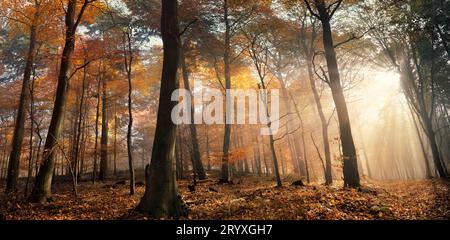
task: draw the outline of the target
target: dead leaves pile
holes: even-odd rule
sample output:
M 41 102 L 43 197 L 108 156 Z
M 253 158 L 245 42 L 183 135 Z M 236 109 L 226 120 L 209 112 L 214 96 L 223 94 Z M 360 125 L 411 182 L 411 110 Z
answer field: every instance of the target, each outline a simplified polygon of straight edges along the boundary
M 450 183 L 439 180 L 430 180 L 386 183 L 374 182 L 365 182 L 363 189 L 342 189 L 342 182 L 328 187 L 318 184 L 313 184 L 302 187 L 294 186 L 274 187 L 273 181 L 263 181 L 247 178 L 238 184 L 230 185 L 217 185 L 215 181 L 203 181 L 198 184 L 194 193 L 188 190 L 189 181 L 179 181 L 179 188 L 184 200 L 189 208 L 189 219 L 263 219 L 286 220 L 350 220 L 373 219 L 450 219 Z M 19 195 L 0 195 L 0 214 L 5 219 L 92 219 L 98 220 L 131 218 L 128 215 L 138 203 L 145 190 L 142 186 L 137 188 L 137 194 L 129 196 L 127 185 L 114 186 L 110 183 L 96 184 L 82 183 L 79 189 L 79 198 L 75 200 L 70 190 L 70 183 L 65 184 L 56 184 L 52 202 L 45 204 L 35 204 L 29 203 Z M 149 217 L 138 215 L 130 219 L 149 219 Z

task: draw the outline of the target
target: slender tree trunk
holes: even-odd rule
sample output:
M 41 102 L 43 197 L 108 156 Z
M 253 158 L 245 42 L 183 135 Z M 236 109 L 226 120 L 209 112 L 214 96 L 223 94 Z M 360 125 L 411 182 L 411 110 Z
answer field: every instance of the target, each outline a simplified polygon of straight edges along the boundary
M 322 4 L 317 4 L 317 8 L 320 15 L 320 20 L 322 24 L 323 38 L 323 43 L 325 51 L 325 56 L 327 64 L 330 83 L 333 99 L 334 101 L 339 122 L 340 135 L 342 147 L 344 163 L 343 169 L 344 179 L 344 186 L 349 187 L 356 188 L 360 186 L 359 174 L 358 171 L 356 150 L 352 134 L 349 116 L 346 102 L 341 84 L 336 55 L 334 47 L 330 22 L 331 18 L 322 0 Z
M 28 194 L 28 192 L 30 179 L 33 173 L 33 158 L 34 154 L 33 149 L 33 140 L 34 128 L 35 116 L 34 99 L 35 79 L 35 68 L 33 68 L 33 77 L 31 80 L 31 84 L 29 89 L 30 105 L 30 128 L 29 147 L 28 168 L 27 178 L 26 182 L 25 195 L 26 197 Z M 36 153 L 39 154 L 39 152 Z
M 241 134 L 238 135 L 239 139 L 238 139 L 240 147 L 244 147 L 243 132 L 242 126 L 238 126 L 239 130 L 240 130 Z M 249 173 L 250 171 L 250 170 L 247 157 L 246 155 L 243 160 L 244 170 L 245 173 Z
M 74 146 L 74 157 L 73 162 L 74 160 L 73 166 L 76 182 L 75 181 L 75 186 L 77 185 L 77 181 L 79 177 L 80 173 L 79 168 L 79 159 L 80 145 L 82 134 L 83 114 L 84 102 L 86 85 L 87 75 L 87 68 L 86 66 L 83 70 L 82 87 L 81 92 L 81 96 L 78 111 L 78 118 L 76 124 L 77 124 L 76 128 L 76 132 L 77 132 L 75 141 Z M 86 60 L 85 58 L 84 64 L 86 64 Z
M 282 185 L 282 183 L 279 171 L 277 155 L 276 156 L 275 144 L 274 139 L 272 134 L 270 134 L 269 137 L 270 148 L 271 150 L 274 167 L 274 171 L 276 179 L 277 185 L 279 187 L 283 186 Z M 270 128 L 270 124 L 268 127 Z
M 269 141 L 272 158 L 274 167 L 274 171 L 277 183 L 277 186 L 280 187 L 282 186 L 282 183 L 279 171 L 278 161 L 275 148 L 275 140 L 274 140 L 272 131 L 271 126 L 272 122 L 268 118 L 268 122 L 267 127 L 269 130 Z M 263 96 L 267 99 L 263 99 L 264 104 L 264 108 L 266 115 L 266 117 L 269 118 L 269 114 L 268 103 L 268 95 L 267 93 Z M 263 78 L 260 77 L 261 86 L 264 91 L 267 91 L 267 89 Z
M 257 176 L 261 176 L 262 172 L 261 163 L 260 144 L 258 134 L 255 130 L 254 134 L 252 134 L 254 137 L 254 142 L 256 145 L 255 144 L 253 149 L 255 157 L 255 158 L 256 172 Z
M 420 130 L 418 126 L 414 115 L 412 111 L 413 111 L 411 107 L 410 108 L 412 120 L 414 124 L 415 128 L 418 138 L 421 148 L 422 153 L 424 158 L 426 170 L 426 176 L 427 178 L 431 178 L 432 176 L 431 169 L 427 153 L 422 138 Z
M 88 133 L 86 129 L 87 129 L 87 104 L 84 104 L 83 120 L 82 131 L 80 147 L 80 154 L 79 158 L 80 160 L 80 164 L 79 177 L 83 176 L 86 172 L 86 167 L 84 159 L 85 155 L 86 145 L 86 139 L 88 139 L 87 133 Z
M 38 202 L 46 202 L 51 195 L 51 186 L 55 163 L 55 155 L 61 130 L 61 122 L 67 95 L 68 82 L 69 80 L 67 75 L 71 64 L 71 58 L 75 45 L 75 35 L 77 26 L 75 20 L 76 6 L 77 0 L 69 0 L 66 10 L 65 19 L 66 32 L 65 37 L 65 44 L 61 59 L 58 82 L 52 116 L 44 147 L 43 160 L 38 174 L 36 178 L 36 182 L 34 188 L 30 197 L 31 201 Z M 85 3 L 77 16 L 81 18 L 82 15 L 87 3 Z
M 298 160 L 299 145 L 296 138 L 293 138 L 290 134 L 289 136 L 288 134 L 287 139 L 289 146 L 291 157 L 292 163 L 296 173 L 297 171 L 299 175 L 304 175 L 306 174 L 305 169 L 305 167 L 302 162 Z M 291 105 L 289 99 L 289 93 L 282 75 L 278 71 L 277 75 L 277 78 L 279 83 L 281 87 L 281 91 L 284 105 L 286 110 L 286 114 L 291 114 L 292 112 Z M 287 117 L 286 124 L 286 132 L 289 132 L 288 133 L 292 131 L 291 122 L 289 121 L 290 117 Z
M 117 176 L 117 124 L 118 120 L 117 118 L 116 101 L 114 104 L 114 141 L 113 148 L 114 146 L 113 155 L 113 165 L 114 176 Z
M 407 95 L 405 96 L 410 99 L 412 103 L 418 104 L 415 106 L 418 112 L 418 117 L 429 141 L 431 149 L 434 164 L 438 172 L 440 177 L 447 177 L 448 175 L 440 155 L 438 144 L 437 144 L 435 132 L 433 128 L 432 121 L 428 113 L 425 101 L 425 98 L 423 94 L 423 90 L 421 91 L 415 86 L 414 81 L 414 75 L 410 65 L 408 61 L 403 61 L 402 66 L 402 72 L 405 82 L 402 86 L 408 89 L 405 89 L 405 93 L 409 93 L 415 96 Z
M 208 125 L 207 124 L 203 125 L 205 126 L 205 130 L 206 146 L 207 163 L 207 170 L 210 171 L 211 171 L 211 166 L 210 153 L 209 138 L 209 134 Z
M 95 184 L 95 182 L 97 175 L 98 152 L 98 139 L 99 127 L 98 127 L 100 111 L 100 88 L 102 80 L 102 74 L 100 71 L 97 84 L 97 102 L 96 109 L 95 128 L 95 136 L 94 151 L 93 168 L 92 179 L 92 183 Z
M 192 145 L 193 157 L 193 161 L 195 161 L 195 170 L 198 176 L 199 180 L 203 180 L 206 179 L 206 176 L 201 158 L 198 141 L 197 134 L 197 130 L 195 125 L 193 121 L 195 112 L 195 109 L 193 101 L 191 101 L 191 122 L 189 125 L 191 139 Z M 182 49 L 180 53 L 180 57 L 182 73 L 183 78 L 184 86 L 187 91 L 191 92 L 189 80 L 189 72 L 186 65 L 185 58 L 184 50 Z M 191 95 L 191 99 L 193 99 L 192 94 Z
M 323 143 L 323 147 L 325 158 L 325 185 L 331 185 L 333 180 L 332 179 L 332 170 L 331 157 L 329 141 L 328 132 L 328 124 L 324 114 L 319 94 L 316 87 L 315 80 L 312 68 L 312 57 L 308 55 L 307 62 L 308 73 L 310 84 L 310 86 L 313 93 L 315 104 L 316 102 L 316 108 L 321 122 L 322 134 Z
M 36 12 L 33 23 L 30 30 L 30 39 L 23 79 L 21 92 L 19 104 L 17 112 L 12 142 L 12 149 L 11 149 L 8 167 L 8 171 L 6 185 L 6 192 L 13 192 L 17 191 L 17 182 L 19 174 L 19 168 L 20 158 L 24 133 L 24 128 L 26 116 L 26 109 L 28 105 L 30 92 L 30 80 L 34 62 L 34 58 L 36 42 L 36 37 L 38 12 Z
M 175 148 L 176 156 L 176 179 L 179 180 L 183 179 L 183 171 L 181 157 L 182 159 L 182 152 L 181 141 L 179 135 L 180 134 L 177 134 L 176 139 L 176 144 Z
M 228 0 L 224 0 L 224 4 L 223 6 L 224 12 L 225 30 L 224 63 L 225 89 L 231 89 L 231 84 L 230 61 L 230 47 L 231 43 L 230 28 L 230 24 L 228 12 Z M 231 131 L 231 125 L 225 122 L 224 129 L 223 152 L 221 167 L 221 173 L 219 181 L 221 183 L 228 183 L 230 179 L 229 174 L 229 154 Z M 226 104 L 225 119 L 229 118 L 228 117 L 228 111 L 230 111 L 232 104 L 231 99 L 226 98 Z
M 109 168 L 108 163 L 108 129 L 107 96 L 107 86 L 106 79 L 103 79 L 102 84 L 102 122 L 101 141 L 101 145 L 100 152 L 101 150 L 100 159 L 100 163 L 99 180 L 105 180 L 108 176 L 108 172 Z
M 177 186 L 173 164 L 174 158 L 177 126 L 173 122 L 171 118 L 171 111 L 175 106 L 175 102 L 171 100 L 171 95 L 179 87 L 179 82 L 177 77 L 180 55 L 180 43 L 178 21 L 177 0 L 162 0 L 161 30 L 163 42 L 164 56 L 161 82 L 160 97 L 155 135 L 152 151 L 152 159 L 150 165 L 147 165 L 145 172 L 146 178 L 146 190 L 137 208 L 140 211 L 148 213 L 155 217 L 161 217 L 165 216 L 176 217 L 187 215 L 187 208 L 182 199 L 178 194 Z
M 135 176 L 133 159 L 132 146 L 132 129 L 133 125 L 132 104 L 132 89 L 133 91 L 132 84 L 132 71 L 133 55 L 131 43 L 131 29 L 125 33 L 126 41 L 128 49 L 128 57 L 125 53 L 125 68 L 127 73 L 128 87 L 128 111 L 129 119 L 127 135 L 127 148 L 129 165 L 130 185 L 130 195 L 134 195 L 135 191 Z

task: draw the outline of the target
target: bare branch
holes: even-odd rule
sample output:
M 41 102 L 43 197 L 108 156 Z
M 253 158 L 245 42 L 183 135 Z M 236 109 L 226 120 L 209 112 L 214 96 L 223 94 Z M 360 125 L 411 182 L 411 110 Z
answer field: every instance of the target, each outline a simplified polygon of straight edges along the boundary
M 342 42 L 338 43 L 335 46 L 334 44 L 334 48 L 336 48 L 340 47 L 340 46 L 352 41 L 355 40 L 361 39 L 363 37 L 368 33 L 374 29 L 375 28 L 370 28 L 361 35 L 357 36 L 354 34 L 352 34 L 352 36 L 346 40 Z
M 329 19 L 333 19 L 332 18 L 338 9 L 341 5 L 343 1 L 344 0 L 339 0 L 337 1 L 332 4 L 331 3 L 329 7 L 331 7 L 331 6 L 336 4 L 336 7 L 332 10 L 331 11 L 329 18 Z
M 288 135 L 294 134 L 296 132 L 301 128 L 301 125 L 298 126 L 298 127 L 293 130 L 289 132 L 284 133 L 283 135 L 279 137 L 274 139 L 274 143 L 275 142 L 282 139 Z
M 186 32 L 191 25 L 195 24 L 198 20 L 198 18 L 195 18 L 195 19 L 189 22 L 179 34 L 180 37 Z
M 305 3 L 307 8 L 312 15 L 317 18 L 320 19 L 320 16 L 316 13 L 314 12 L 308 0 L 304 0 Z

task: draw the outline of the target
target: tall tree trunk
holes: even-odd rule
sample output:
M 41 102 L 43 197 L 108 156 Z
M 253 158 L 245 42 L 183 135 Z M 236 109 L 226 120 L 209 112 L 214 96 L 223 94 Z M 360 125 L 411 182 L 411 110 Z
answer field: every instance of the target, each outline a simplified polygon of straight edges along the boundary
M 243 147 L 244 145 L 243 135 L 244 129 L 243 131 L 242 126 L 239 125 L 238 128 L 240 131 L 238 132 L 242 133 L 238 135 L 239 139 L 238 139 L 240 147 Z M 245 173 L 249 173 L 250 171 L 249 165 L 248 162 L 248 156 L 246 155 L 243 160 L 244 170 Z
M 224 67 L 225 87 L 227 89 L 231 89 L 231 84 L 230 61 L 230 50 L 231 38 L 230 33 L 231 35 L 230 22 L 228 12 L 228 0 L 224 0 L 224 4 L 223 7 L 224 11 L 225 31 Z M 229 178 L 229 154 L 231 131 L 231 125 L 225 122 L 224 129 L 223 152 L 221 167 L 221 172 L 219 182 L 222 183 L 228 183 L 230 179 Z M 228 113 L 231 109 L 232 103 L 231 99 L 226 98 L 226 104 L 225 119 L 229 118 Z
M 182 180 L 183 178 L 183 174 L 182 157 L 183 157 L 182 150 L 181 140 L 179 134 L 177 134 L 176 139 L 176 144 L 175 148 L 176 156 L 176 179 L 178 180 Z
M 102 80 L 102 74 L 100 71 L 99 74 L 97 84 L 97 101 L 96 108 L 95 127 L 95 135 L 94 152 L 93 167 L 92 178 L 92 182 L 94 185 L 97 176 L 97 172 L 98 154 L 98 139 L 99 127 L 98 127 L 100 111 L 100 88 Z
M 269 135 L 269 140 L 272 157 L 273 160 L 275 177 L 276 177 L 277 186 L 280 187 L 282 186 L 282 183 L 279 171 L 277 155 L 276 154 L 275 146 L 275 142 L 272 134 Z M 270 124 L 268 127 L 270 128 Z
M 131 43 L 131 30 L 129 27 L 129 31 L 125 32 L 125 40 L 127 47 L 127 54 L 125 54 L 125 68 L 127 73 L 128 87 L 128 111 L 129 119 L 127 135 L 127 149 L 129 166 L 130 184 L 130 195 L 134 195 L 135 191 L 135 176 L 133 159 L 132 144 L 132 129 L 133 125 L 132 104 L 132 90 L 133 92 L 132 83 L 132 71 L 133 55 Z
M 205 126 L 205 132 L 206 144 L 206 148 L 207 164 L 207 170 L 210 171 L 211 171 L 211 166 L 210 153 L 209 138 L 209 134 L 208 125 L 207 124 L 203 125 Z
M 426 178 L 431 178 L 432 176 L 431 169 L 427 153 L 425 146 L 423 142 L 421 133 L 417 123 L 412 109 L 410 105 L 410 109 L 412 120 L 413 121 L 416 132 L 418 138 L 422 153 L 425 162 L 426 172 Z
M 439 173 L 440 177 L 444 177 L 444 178 L 448 176 L 444 163 L 442 161 L 436 139 L 436 135 L 432 125 L 431 119 L 429 118 L 427 113 L 420 113 L 422 120 L 424 123 L 427 135 L 429 140 L 433 158 L 434 164 Z
M 114 176 L 117 176 L 117 123 L 118 121 L 117 116 L 116 101 L 114 104 L 114 138 L 113 149 L 113 165 Z
M 252 132 L 252 134 L 254 138 L 254 144 L 257 144 L 253 147 L 255 162 L 255 166 L 256 164 L 254 171 L 256 172 L 257 176 L 261 176 L 262 172 L 261 163 L 260 144 L 258 135 L 257 131 L 251 131 L 255 133 L 253 134 Z
M 269 130 L 269 141 L 272 157 L 274 168 L 275 177 L 276 177 L 277 186 L 280 187 L 282 186 L 282 183 L 279 171 L 278 161 L 275 148 L 275 142 L 272 131 L 271 126 L 272 123 L 269 117 L 268 99 L 267 88 L 262 77 L 260 77 L 260 81 L 261 85 L 260 85 L 265 92 L 264 97 L 264 98 L 266 98 L 261 101 L 264 102 L 264 109 L 266 114 L 264 115 L 268 118 L 267 120 L 268 122 L 267 127 Z
M 323 147 L 325 158 L 325 185 L 332 185 L 332 170 L 331 157 L 329 141 L 328 130 L 328 124 L 324 114 L 322 106 L 321 101 L 316 85 L 314 75 L 312 68 L 312 58 L 308 53 L 307 63 L 308 73 L 311 90 L 312 90 L 316 107 L 321 123 L 322 133 Z
M 86 66 L 83 70 L 82 87 L 81 92 L 81 96 L 79 104 L 78 113 L 78 118 L 76 124 L 77 124 L 76 129 L 76 137 L 74 145 L 74 157 L 73 162 L 74 160 L 73 166 L 75 178 L 76 179 L 75 186 L 77 185 L 77 181 L 79 177 L 80 173 L 79 168 L 79 161 L 80 143 L 82 135 L 83 114 L 84 102 L 86 88 L 87 72 Z M 85 58 L 84 64 L 86 64 L 86 60 Z
M 34 55 L 36 43 L 36 38 L 38 11 L 37 11 L 30 29 L 30 39 L 23 79 L 21 92 L 19 104 L 17 112 L 12 142 L 12 148 L 10 153 L 6 185 L 6 192 L 13 192 L 17 191 L 17 182 L 19 174 L 19 165 L 22 146 L 23 139 L 24 135 L 24 128 L 26 116 L 26 109 L 29 101 L 30 89 L 30 80 L 34 62 Z
M 197 130 L 195 125 L 193 121 L 195 113 L 195 109 L 193 101 L 191 100 L 191 123 L 189 124 L 190 134 L 192 145 L 193 156 L 193 160 L 195 163 L 195 170 L 198 176 L 199 180 L 203 180 L 206 179 L 206 176 L 201 158 L 198 141 L 197 134 Z M 187 91 L 191 92 L 189 80 L 189 71 L 186 66 L 184 50 L 180 50 L 180 55 L 182 73 L 184 85 L 184 87 Z M 192 93 L 191 95 L 191 99 L 193 99 L 193 98 Z
M 170 100 L 172 93 L 178 88 L 179 84 L 177 73 L 180 56 L 180 44 L 178 20 L 177 0 L 162 0 L 161 30 L 163 42 L 164 55 L 160 94 L 156 128 L 152 152 L 152 159 L 150 165 L 147 165 L 145 172 L 146 178 L 146 190 L 137 208 L 140 211 L 148 213 L 153 216 L 158 217 L 166 216 L 177 217 L 187 215 L 187 208 L 182 199 L 178 194 L 177 185 L 173 165 L 175 149 L 176 133 L 177 126 L 173 122 L 171 118 L 171 111 L 175 106 L 175 102 Z
M 108 174 L 108 129 L 107 96 L 107 86 L 106 79 L 103 79 L 102 84 L 102 122 L 101 141 L 101 145 L 100 152 L 101 150 L 100 159 L 100 163 L 99 180 L 104 180 L 107 178 Z
M 342 147 L 344 164 L 343 163 L 344 186 L 349 187 L 356 188 L 360 186 L 360 182 L 357 163 L 357 158 L 355 145 L 353 139 L 350 122 L 347 106 L 341 84 L 336 55 L 334 47 L 330 22 L 331 17 L 327 9 L 324 5 L 323 1 L 319 1 L 323 3 L 317 5 L 317 9 L 319 13 L 322 25 L 323 37 L 323 42 L 328 70 L 329 80 L 339 122 L 340 135 Z
M 64 50 L 62 54 L 55 99 L 52 116 L 44 147 L 43 155 L 43 159 L 36 181 L 34 188 L 30 197 L 30 201 L 41 202 L 46 202 L 51 195 L 51 186 L 55 163 L 55 155 L 61 130 L 61 122 L 67 95 L 68 82 L 69 80 L 67 75 L 71 64 L 71 58 L 75 45 L 75 36 L 77 25 L 88 3 L 88 0 L 84 3 L 78 15 L 77 23 L 75 20 L 76 7 L 77 1 L 75 0 L 69 0 L 67 5 L 65 17 L 65 23 L 66 29 Z
M 294 167 L 295 172 L 298 172 L 299 175 L 306 175 L 305 167 L 302 161 L 299 161 L 298 156 L 299 152 L 299 144 L 296 138 L 292 137 L 291 133 L 287 137 L 287 139 L 289 146 L 291 157 L 292 163 Z M 282 76 L 280 72 L 277 72 L 277 77 L 276 77 L 281 87 L 281 90 L 283 102 L 286 110 L 285 109 L 287 115 L 292 113 L 291 105 L 289 99 L 289 95 L 288 90 L 286 87 L 285 81 Z M 290 117 L 287 117 L 286 124 L 286 132 L 290 133 L 292 130 L 291 122 L 289 121 Z
M 412 106 L 417 110 L 418 118 L 420 119 L 421 125 L 425 132 L 430 144 L 433 160 L 436 169 L 441 177 L 447 177 L 448 175 L 444 165 L 441 158 L 438 145 L 436 139 L 436 135 L 432 124 L 432 120 L 428 113 L 425 101 L 424 92 L 423 90 L 419 90 L 417 86 L 414 83 L 414 74 L 412 69 L 408 61 L 403 61 L 401 65 L 401 69 L 405 83 L 402 85 L 406 93 L 411 94 L 405 96 L 411 101 L 409 102 L 416 105 Z M 435 110 L 432 109 L 431 112 Z
M 88 130 L 87 132 L 88 119 L 87 114 L 88 104 L 85 104 L 83 112 L 83 120 L 81 142 L 80 149 L 81 147 L 80 157 L 79 155 L 80 161 L 80 168 L 79 175 L 80 177 L 86 173 L 85 157 L 86 147 L 86 139 L 89 139 L 88 133 L 90 132 Z

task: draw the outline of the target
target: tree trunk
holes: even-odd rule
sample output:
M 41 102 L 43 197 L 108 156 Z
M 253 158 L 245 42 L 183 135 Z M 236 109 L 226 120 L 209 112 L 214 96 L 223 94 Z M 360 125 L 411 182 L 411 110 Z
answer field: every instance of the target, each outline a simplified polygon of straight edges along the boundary
M 114 176 L 117 176 L 117 124 L 118 120 L 117 118 L 116 101 L 114 104 L 114 138 L 113 149 L 114 147 L 113 154 L 113 166 Z
M 34 54 L 36 43 L 36 33 L 37 23 L 38 13 L 35 13 L 35 19 L 30 30 L 30 39 L 23 79 L 21 92 L 19 104 L 17 112 L 12 142 L 12 147 L 9 160 L 7 177 L 6 186 L 6 192 L 13 192 L 17 191 L 17 182 L 19 174 L 19 167 L 21 151 L 24 134 L 24 127 L 26 116 L 26 109 L 29 101 L 30 89 L 30 80 L 34 62 Z
M 325 185 L 332 185 L 332 170 L 331 157 L 329 141 L 328 130 L 328 124 L 324 114 L 322 106 L 320 97 L 316 87 L 314 75 L 312 68 L 312 57 L 308 55 L 307 62 L 308 73 L 310 84 L 311 90 L 312 90 L 317 110 L 321 123 L 322 132 L 323 148 L 325 156 Z
M 181 140 L 179 134 L 177 134 L 176 139 L 176 144 L 175 148 L 176 156 L 176 179 L 178 180 L 182 180 L 183 178 L 183 173 L 182 156 L 183 158 Z
M 97 172 L 98 154 L 98 135 L 99 129 L 98 125 L 100 112 L 100 88 L 102 80 L 102 75 L 100 71 L 97 83 L 97 102 L 96 109 L 95 128 L 95 135 L 94 152 L 93 167 L 92 178 L 92 182 L 94 185 L 97 176 Z
M 207 164 L 207 170 L 210 171 L 211 171 L 211 166 L 210 153 L 209 138 L 209 134 L 208 125 L 207 124 L 203 125 L 205 126 L 205 132 L 206 144 L 206 148 Z
M 225 88 L 227 89 L 231 89 L 231 84 L 230 61 L 230 29 L 230 25 L 228 13 L 228 1 L 224 0 L 224 10 L 225 32 L 224 66 Z M 223 152 L 221 167 L 221 173 L 219 181 L 221 183 L 228 183 L 230 179 L 229 178 L 229 154 L 231 131 L 231 125 L 225 122 L 224 129 Z M 226 104 L 225 119 L 229 118 L 228 117 L 228 111 L 231 111 L 232 103 L 231 99 L 226 98 Z
M 71 64 L 71 58 L 75 45 L 75 41 L 76 25 L 74 20 L 77 0 L 69 0 L 66 11 L 65 18 L 66 33 L 65 36 L 65 44 L 61 59 L 58 81 L 52 116 L 44 147 L 42 163 L 38 174 L 36 178 L 36 182 L 30 198 L 31 201 L 38 202 L 46 202 L 51 195 L 51 186 L 55 163 L 55 151 L 58 147 L 58 141 L 61 130 L 61 122 L 67 95 L 68 82 L 69 80 L 67 75 Z M 79 17 L 83 14 L 80 12 Z
M 294 167 L 295 172 L 298 172 L 299 175 L 306 175 L 305 167 L 303 163 L 298 159 L 299 148 L 299 144 L 296 138 L 292 137 L 291 133 L 287 137 L 287 139 L 289 146 L 291 157 L 292 163 Z M 291 105 L 289 99 L 289 93 L 282 75 L 278 71 L 277 76 L 277 78 L 279 83 L 281 87 L 281 90 L 283 102 L 286 110 L 286 114 L 291 114 L 292 112 Z M 286 124 L 286 132 L 288 133 L 292 132 L 292 128 L 291 124 L 290 119 L 291 118 L 287 117 Z
M 82 88 L 81 93 L 81 97 L 79 105 L 78 113 L 77 126 L 77 131 L 74 149 L 74 168 L 73 166 L 75 178 L 77 180 L 80 174 L 79 167 L 79 161 L 80 143 L 82 135 L 83 111 L 85 94 L 87 75 L 87 71 L 86 66 L 83 70 Z M 84 63 L 85 65 L 86 63 L 86 58 Z M 76 181 L 75 183 L 75 187 L 77 185 Z
M 175 102 L 170 100 L 172 93 L 178 88 L 179 84 L 177 73 L 180 56 L 180 45 L 178 21 L 177 0 L 162 0 L 161 30 L 163 42 L 164 55 L 160 94 L 160 98 L 158 110 L 156 131 L 152 151 L 152 159 L 150 164 L 145 168 L 146 182 L 146 190 L 137 208 L 140 212 L 145 212 L 155 217 L 160 217 L 167 216 L 172 217 L 187 216 L 187 207 L 178 193 L 173 166 L 177 127 L 173 122 L 171 118 L 171 111 L 175 106 Z
M 360 186 L 360 182 L 357 163 L 357 158 L 356 151 L 353 139 L 346 101 L 344 96 L 339 73 L 336 55 L 333 42 L 330 21 L 330 16 L 323 4 L 318 4 L 317 8 L 319 12 L 322 25 L 323 35 L 323 43 L 325 51 L 325 56 L 327 64 L 330 83 L 333 99 L 335 104 L 339 122 L 340 135 L 342 146 L 344 165 L 343 163 L 344 186 L 349 187 L 356 188 Z
M 282 183 L 279 171 L 277 155 L 276 154 L 275 148 L 274 143 L 275 145 L 274 139 L 272 134 L 270 134 L 269 137 L 270 145 L 272 156 L 274 167 L 274 171 L 276 179 L 277 185 L 279 187 L 283 186 L 282 185 Z M 270 124 L 268 127 L 270 128 Z
M 100 152 L 101 150 L 100 159 L 100 163 L 99 180 L 104 180 L 107 178 L 108 174 L 108 129 L 107 96 L 107 88 L 106 79 L 103 79 L 102 84 L 102 118 L 101 144 L 101 147 Z
M 201 158 L 198 141 L 197 134 L 197 130 L 195 125 L 193 121 L 195 112 L 195 110 L 192 93 L 191 96 L 191 122 L 189 125 L 191 139 L 192 145 L 193 156 L 193 160 L 195 163 L 195 170 L 198 176 L 199 180 L 203 180 L 206 179 L 206 176 Z M 179 51 L 181 56 L 180 55 L 182 73 L 184 85 L 184 87 L 187 91 L 191 92 L 189 81 L 189 72 L 186 65 L 184 51 L 183 49 Z
M 132 77 L 131 75 L 132 71 L 133 55 L 131 43 L 131 32 L 129 31 L 125 33 L 126 41 L 128 49 L 128 58 L 126 53 L 125 56 L 125 68 L 127 73 L 128 87 L 128 111 L 129 119 L 127 135 L 127 149 L 129 166 L 130 184 L 130 195 L 134 195 L 135 191 L 135 175 L 132 151 L 132 129 L 133 125 L 132 104 Z

